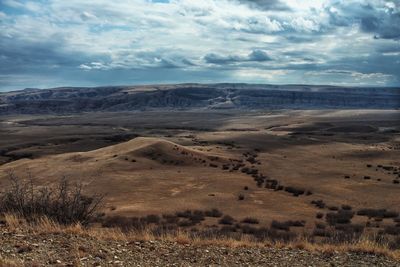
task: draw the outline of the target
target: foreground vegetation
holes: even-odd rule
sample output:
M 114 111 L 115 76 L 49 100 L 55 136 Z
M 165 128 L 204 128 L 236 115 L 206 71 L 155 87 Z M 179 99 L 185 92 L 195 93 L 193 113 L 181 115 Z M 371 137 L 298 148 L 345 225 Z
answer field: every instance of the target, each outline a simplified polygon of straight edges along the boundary
M 60 234 L 86 236 L 101 240 L 139 241 L 154 240 L 173 242 L 180 244 L 207 245 L 213 245 L 229 247 L 252 247 L 269 246 L 277 248 L 293 248 L 322 253 L 343 252 L 369 253 L 387 256 L 400 261 L 399 239 L 392 233 L 366 231 L 365 227 L 359 227 L 350 223 L 354 213 L 349 206 L 344 206 L 326 214 L 326 223 L 318 223 L 311 234 L 304 231 L 289 231 L 293 228 L 304 227 L 305 221 L 272 221 L 270 227 L 258 226 L 259 222 L 256 218 L 247 217 L 240 222 L 216 209 L 204 210 L 187 210 L 173 214 L 153 215 L 142 217 L 123 217 L 119 216 L 107 217 L 101 211 L 102 196 L 85 196 L 81 183 L 72 185 L 62 178 L 59 185 L 54 187 L 36 187 L 31 179 L 24 182 L 10 174 L 11 187 L 5 191 L 0 193 L 0 224 L 11 233 L 48 234 Z M 361 216 L 397 218 L 398 214 L 384 210 L 375 210 L 366 209 L 356 212 Z M 208 218 L 214 219 L 218 225 L 210 228 L 201 227 L 201 223 Z M 397 233 L 397 228 L 391 229 Z M 316 205 L 322 204 L 317 201 Z

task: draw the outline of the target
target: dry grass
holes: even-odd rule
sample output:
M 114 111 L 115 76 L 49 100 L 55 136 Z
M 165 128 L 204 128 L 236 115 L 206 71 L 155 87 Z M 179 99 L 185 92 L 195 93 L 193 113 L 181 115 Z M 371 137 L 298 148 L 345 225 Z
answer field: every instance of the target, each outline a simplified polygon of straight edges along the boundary
M 14 260 L 12 260 L 0 258 L 0 267 L 15 267 L 22 266 L 22 263 L 18 262 Z
M 100 240 L 110 240 L 127 242 L 132 241 L 147 241 L 156 240 L 170 242 L 174 242 L 184 245 L 191 244 L 195 246 L 220 246 L 232 248 L 241 247 L 269 247 L 299 249 L 317 253 L 322 253 L 327 254 L 352 252 L 357 253 L 365 253 L 385 256 L 396 260 L 400 260 L 400 250 L 394 250 L 390 249 L 388 244 L 381 244 L 374 241 L 376 237 L 366 234 L 362 235 L 361 238 L 348 242 L 336 244 L 320 243 L 312 242 L 304 237 L 300 237 L 296 240 L 287 242 L 279 241 L 259 241 L 248 235 L 242 235 L 236 238 L 228 237 L 204 237 L 193 235 L 187 231 L 179 230 L 174 232 L 155 235 L 150 228 L 140 231 L 122 232 L 120 229 L 95 227 L 90 227 L 86 228 L 79 224 L 71 225 L 61 225 L 47 218 L 40 218 L 33 223 L 29 223 L 25 220 L 21 219 L 14 215 L 6 214 L 5 219 L 9 231 L 20 232 L 26 231 L 36 234 L 54 233 L 87 236 Z M 0 259 L 0 267 L 7 266 L 19 266 L 14 262 L 8 261 L 4 259 Z

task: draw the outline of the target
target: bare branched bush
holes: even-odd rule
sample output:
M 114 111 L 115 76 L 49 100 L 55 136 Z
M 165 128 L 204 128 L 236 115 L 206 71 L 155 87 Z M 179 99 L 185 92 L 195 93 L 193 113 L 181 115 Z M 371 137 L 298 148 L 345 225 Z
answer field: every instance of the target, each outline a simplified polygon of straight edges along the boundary
M 34 185 L 31 175 L 25 182 L 10 172 L 9 177 L 10 187 L 0 193 L 0 213 L 13 213 L 28 219 L 33 219 L 45 216 L 61 224 L 72 224 L 76 223 L 87 224 L 97 216 L 99 207 L 104 196 L 99 195 L 87 196 L 83 194 L 83 186 L 79 183 L 71 185 L 64 176 L 57 186 L 38 186 Z

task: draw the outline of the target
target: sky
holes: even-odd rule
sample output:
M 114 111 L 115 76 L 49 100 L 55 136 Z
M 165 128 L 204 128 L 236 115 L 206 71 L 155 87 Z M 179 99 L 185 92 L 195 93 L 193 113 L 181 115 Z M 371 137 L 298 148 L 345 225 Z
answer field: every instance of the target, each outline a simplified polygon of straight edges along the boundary
M 197 0 L 41 0 L 33 1 L 11 0 L 0 0 L 0 91 L 28 88 L 45 88 L 63 86 L 92 86 L 199 82 L 204 83 L 232 82 L 282 84 L 321 84 L 355 86 L 400 86 L 400 0 Z

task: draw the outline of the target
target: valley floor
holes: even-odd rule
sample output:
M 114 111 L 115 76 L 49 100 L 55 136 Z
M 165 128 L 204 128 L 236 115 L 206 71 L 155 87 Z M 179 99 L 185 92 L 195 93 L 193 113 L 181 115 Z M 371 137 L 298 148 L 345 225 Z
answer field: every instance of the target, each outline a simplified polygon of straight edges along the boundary
M 0 225 L 0 266 L 252 266 L 399 266 L 400 252 L 400 130 L 398 110 L 330 110 L 278 111 L 152 111 L 117 113 L 89 113 L 67 116 L 18 115 L 0 116 L 0 191 L 10 188 L 10 178 L 19 177 L 21 181 L 30 177 L 36 186 L 56 186 L 62 176 L 72 184 L 83 184 L 85 195 L 105 195 L 102 205 L 105 227 L 117 227 L 135 229 L 135 221 L 157 229 L 170 229 L 174 231 L 215 232 L 231 232 L 233 236 L 253 234 L 256 240 L 260 234 L 271 239 L 271 233 L 278 237 L 302 237 L 305 233 L 309 240 L 333 239 L 344 236 L 347 243 L 367 232 L 387 247 L 375 247 L 377 242 L 362 244 L 362 248 L 348 246 L 323 248 L 315 244 L 305 243 L 278 246 L 247 242 L 241 245 L 231 240 L 227 242 L 170 238 L 157 241 L 153 238 L 105 238 L 90 234 L 86 230 L 56 231 L 30 230 L 23 226 L 16 229 Z

